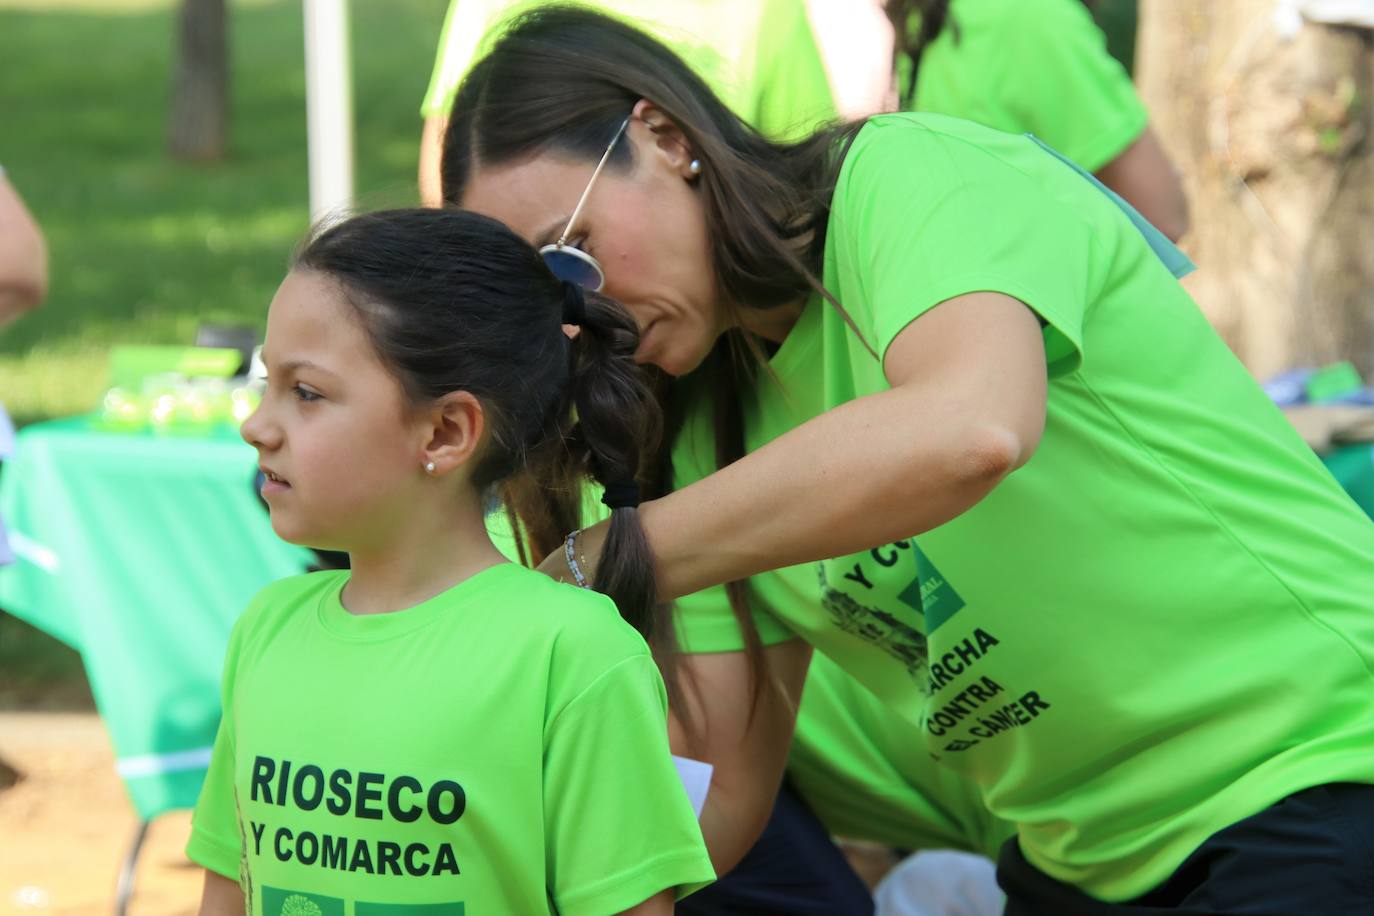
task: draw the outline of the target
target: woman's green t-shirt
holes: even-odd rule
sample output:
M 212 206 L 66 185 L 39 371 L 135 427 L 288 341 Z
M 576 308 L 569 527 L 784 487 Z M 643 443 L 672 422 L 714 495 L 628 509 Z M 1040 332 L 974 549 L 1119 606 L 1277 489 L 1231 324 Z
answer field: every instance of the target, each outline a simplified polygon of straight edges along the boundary
M 1078 172 L 1030 140 L 935 114 L 875 117 L 857 136 L 843 163 L 828 228 L 823 278 L 862 330 L 861 342 L 834 309 L 814 297 L 774 358 L 743 402 L 747 448 L 751 450 L 830 408 L 888 388 L 877 354 L 925 311 L 960 294 L 993 290 L 1021 300 L 1043 320 L 1049 395 L 1044 436 L 1032 459 L 965 514 L 914 539 L 757 577 L 750 584 L 765 642 L 801 635 L 925 733 L 925 753 L 975 782 L 992 814 L 1015 824 L 1026 856 L 1045 872 L 1107 900 L 1129 899 L 1160 883 L 1210 834 L 1304 787 L 1332 781 L 1374 781 L 1374 528 L 1260 390 L 1121 209 Z M 679 627 L 691 651 L 728 651 L 744 645 L 728 606 L 706 593 L 679 600 Z M 673 458 L 679 488 L 715 468 L 708 412 L 692 411 Z
M 440 913 L 605 914 L 620 912 L 670 887 L 685 893 L 714 879 L 702 835 L 668 750 L 665 689 L 647 646 L 604 596 L 558 584 L 539 573 L 505 563 L 486 570 L 416 607 L 390 614 L 352 615 L 339 602 L 348 572 L 319 573 L 282 580 L 262 591 L 235 627 L 224 664 L 222 721 L 186 851 L 192 860 L 241 884 L 251 913 L 329 916 L 421 916 Z

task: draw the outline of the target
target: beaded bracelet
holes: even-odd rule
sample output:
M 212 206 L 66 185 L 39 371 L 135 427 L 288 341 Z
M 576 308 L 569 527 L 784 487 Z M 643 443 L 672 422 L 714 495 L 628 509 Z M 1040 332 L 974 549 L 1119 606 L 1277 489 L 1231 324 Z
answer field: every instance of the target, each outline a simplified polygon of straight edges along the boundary
M 575 558 L 574 545 L 575 540 L 582 530 L 578 529 L 568 534 L 564 545 L 566 561 L 578 587 L 586 589 L 591 587 Z

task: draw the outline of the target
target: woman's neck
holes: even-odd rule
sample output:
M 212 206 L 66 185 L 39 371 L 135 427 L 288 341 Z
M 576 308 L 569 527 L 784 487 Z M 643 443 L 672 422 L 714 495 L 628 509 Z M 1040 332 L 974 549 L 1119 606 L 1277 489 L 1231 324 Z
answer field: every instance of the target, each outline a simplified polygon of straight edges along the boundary
M 806 298 L 792 303 L 768 309 L 744 308 L 740 310 L 739 326 L 744 330 L 768 341 L 778 344 L 782 344 L 799 319 L 806 305 Z
M 479 502 L 475 498 L 465 505 L 448 507 L 444 513 L 420 512 L 399 526 L 399 532 L 385 544 L 350 551 L 351 574 L 341 599 L 346 609 L 355 614 L 383 613 L 412 607 L 438 595 L 477 573 L 505 561 L 505 557 L 493 546 L 487 533 Z

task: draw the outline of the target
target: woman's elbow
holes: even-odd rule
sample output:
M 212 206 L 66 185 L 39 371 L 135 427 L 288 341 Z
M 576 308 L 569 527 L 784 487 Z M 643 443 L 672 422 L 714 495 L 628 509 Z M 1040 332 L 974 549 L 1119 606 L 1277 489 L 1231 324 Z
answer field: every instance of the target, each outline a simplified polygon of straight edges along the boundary
M 974 491 L 987 492 L 1028 461 L 1038 447 L 1042 425 L 1019 430 L 1008 424 L 988 424 L 968 429 L 953 454 L 952 475 L 959 486 Z

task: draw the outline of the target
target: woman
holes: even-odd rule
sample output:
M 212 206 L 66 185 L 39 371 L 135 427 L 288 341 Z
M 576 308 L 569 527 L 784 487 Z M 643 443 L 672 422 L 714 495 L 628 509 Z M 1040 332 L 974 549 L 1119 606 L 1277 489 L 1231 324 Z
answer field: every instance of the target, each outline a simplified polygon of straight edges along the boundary
M 641 507 L 664 599 L 747 578 L 756 631 L 681 601 L 678 621 L 691 654 L 678 744 L 717 766 L 703 826 L 719 872 L 747 845 L 772 799 L 811 645 L 819 648 L 927 733 L 926 752 L 977 782 L 990 810 L 1018 827 L 1001 860 L 1009 914 L 1117 911 L 1331 912 L 1354 909 L 1374 875 L 1371 844 L 1344 817 L 1374 810 L 1373 530 L 1226 349 L 1173 278 L 1176 251 L 1145 232 L 1089 178 L 1033 141 L 937 115 L 892 115 L 786 147 L 747 130 L 680 61 L 643 33 L 583 11 L 548 10 L 522 20 L 464 82 L 444 144 L 444 188 L 449 201 L 498 217 L 543 249 L 552 266 L 625 303 L 643 332 L 636 358 L 674 375 L 672 405 L 682 418 L 672 457 L 674 491 Z M 596 526 L 570 536 L 544 567 L 572 580 L 595 569 L 604 531 Z M 730 340 L 768 358 L 758 372 L 732 371 Z M 527 514 L 539 541 L 566 516 Z

